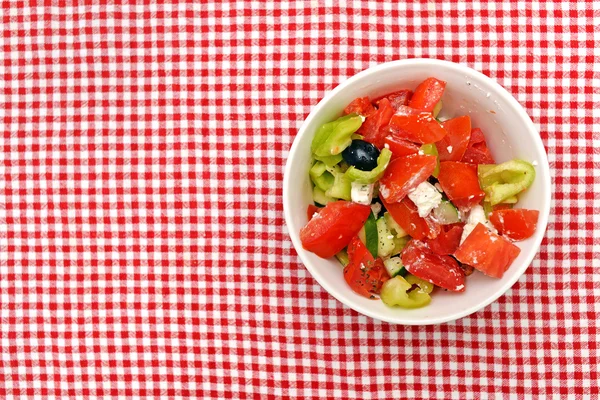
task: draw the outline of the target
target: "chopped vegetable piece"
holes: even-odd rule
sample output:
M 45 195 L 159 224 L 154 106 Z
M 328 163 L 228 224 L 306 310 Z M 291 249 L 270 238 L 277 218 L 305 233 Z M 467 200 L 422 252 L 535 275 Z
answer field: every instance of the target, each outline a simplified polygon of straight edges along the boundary
M 436 120 L 438 116 L 442 109 L 443 105 L 442 101 L 440 100 L 435 106 L 433 110 L 432 109 L 432 114 Z
M 365 243 L 367 248 L 373 257 L 376 258 L 378 255 L 378 228 L 376 220 L 372 213 L 370 213 L 368 218 L 364 226 L 365 236 Z
M 396 236 L 396 237 L 400 238 L 406 236 L 408 236 L 408 233 L 393 219 L 392 215 L 388 212 L 384 213 L 384 215 L 386 223 L 386 225 L 393 231 Z
M 421 240 L 425 238 L 433 239 L 440 233 L 441 229 L 439 224 L 430 216 L 423 218 L 419 216 L 417 208 L 411 200 L 407 198 L 398 203 L 388 203 L 384 201 L 384 205 L 393 218 L 404 231 L 414 238 Z
M 428 155 L 414 154 L 412 155 L 395 158 L 388 167 L 385 174 L 381 179 L 379 193 L 389 203 L 401 201 L 410 191 L 429 178 L 436 165 L 436 157 Z
M 340 154 L 344 149 L 350 145 L 352 141 L 351 137 L 361 126 L 363 122 L 362 117 L 356 114 L 351 114 L 339 118 L 335 121 L 322 125 L 317 131 L 311 145 L 311 149 L 314 154 L 319 157 L 327 157 Z
M 440 169 L 440 159 L 438 156 L 438 151 L 435 145 L 436 144 L 425 144 L 421 146 L 421 150 L 424 154 L 431 155 L 436 157 L 436 166 L 431 175 L 436 178 L 438 178 Z
M 438 179 L 441 186 L 447 196 L 453 204 L 460 208 L 469 208 L 478 203 L 484 198 L 485 194 L 480 187 L 475 166 L 466 163 L 450 161 L 440 163 L 440 172 Z
M 423 242 L 412 239 L 402 253 L 402 260 L 405 267 L 410 273 L 420 278 L 443 288 L 453 291 L 465 291 L 465 276 L 463 271 L 455 260 L 449 256 L 434 254 Z
M 362 98 L 357 98 L 352 101 L 344 110 L 344 115 L 353 114 L 357 114 L 365 117 L 369 116 L 376 111 L 368 97 L 360 97 Z
M 336 257 L 338 260 L 344 267 L 348 265 L 349 261 L 348 255 L 346 251 L 347 250 L 343 250 L 336 254 Z
M 461 237 L 463 232 L 463 224 L 456 224 L 454 225 L 449 225 L 443 226 L 440 234 L 434 239 L 425 239 L 424 241 L 433 252 L 440 255 L 453 255 L 459 246 Z
M 377 256 L 384 258 L 389 257 L 394 249 L 395 245 L 394 240 L 394 236 L 386 223 L 386 219 L 382 217 L 377 220 L 378 245 L 377 252 Z
M 435 105 L 441 100 L 447 82 L 431 77 L 423 81 L 416 89 L 410 101 L 409 106 L 413 108 L 430 112 L 434 109 Z
M 437 142 L 445 136 L 446 132 L 442 126 L 433 116 L 430 112 L 423 112 L 406 107 L 401 107 L 392 117 L 390 121 L 390 129 L 391 133 L 395 133 L 401 138 L 420 144 Z
M 439 161 L 461 161 L 468 146 L 471 134 L 471 121 L 469 116 L 465 115 L 442 122 L 442 125 L 446 131 L 447 135 L 439 141 L 435 143 L 439 156 Z
M 358 294 L 368 298 L 374 298 L 373 294 L 378 294 L 383 283 L 390 278 L 384 266 L 383 262 L 380 258 L 374 259 L 365 246 L 358 237 L 354 237 L 349 244 L 347 250 L 349 261 L 348 265 L 343 270 L 344 277 L 349 286 Z
M 316 206 L 313 204 L 309 204 L 307 208 L 307 218 L 309 221 L 315 216 L 316 216 L 320 209 L 320 208 Z
M 458 248 L 454 255 L 460 262 L 471 266 L 489 276 L 497 278 L 502 278 L 503 274 L 520 253 L 520 249 L 515 245 L 506 239 L 492 232 L 480 223 L 475 228 Z
M 384 138 L 384 146 L 390 149 L 394 157 L 399 157 L 408 155 L 418 153 L 420 147 L 416 144 L 400 137 L 398 134 L 393 133 Z
M 443 200 L 438 207 L 433 210 L 433 216 L 441 225 L 445 225 L 454 224 L 460 222 L 460 216 L 457 208 L 450 202 L 446 200 Z
M 367 206 L 345 201 L 335 201 L 327 204 L 319 213 L 317 217 L 311 219 L 300 231 L 300 238 L 303 246 L 306 250 L 310 251 L 323 258 L 331 257 L 347 246 L 349 242 L 358 232 L 364 224 L 372 210 Z
M 316 185 L 313 189 L 313 201 L 320 204 L 325 205 L 331 202 L 333 202 L 337 200 L 335 199 L 327 196 L 323 190 L 322 190 L 317 186 Z
M 316 160 L 320 161 L 329 167 L 334 166 L 340 163 L 343 159 L 342 154 L 340 154 L 329 156 L 321 157 L 313 154 L 313 156 Z
M 386 129 L 394 112 L 394 111 L 388 99 L 382 99 L 379 103 L 379 107 L 375 112 L 368 116 L 358 131 L 364 138 L 364 140 L 373 144 L 379 148 L 383 147 L 385 138 L 389 132 Z
M 474 128 L 476 129 L 472 129 L 470 138 L 469 143 L 461 161 L 473 164 L 494 164 L 495 162 L 492 156 L 490 151 L 487 146 L 483 132 L 478 128 Z
M 496 229 L 498 229 L 499 233 L 513 240 L 523 240 L 532 236 L 536 229 L 537 222 L 539 215 L 539 211 L 535 210 L 519 209 L 505 209 L 491 212 L 489 218 L 489 219 Z
M 506 201 L 528 188 L 532 184 L 535 177 L 535 168 L 529 163 L 522 160 L 511 160 L 493 167 L 485 166 L 479 166 L 479 182 L 486 195 L 486 199 L 492 206 Z
M 429 282 L 410 274 L 405 275 L 405 280 L 412 285 L 416 285 L 423 291 L 429 294 L 432 292 L 435 287 L 436 286 Z
M 390 277 L 393 277 L 399 274 L 403 268 L 403 266 L 402 261 L 400 257 L 392 257 L 387 259 L 386 258 L 383 262 L 386 269 Z
M 362 171 L 352 166 L 346 171 L 346 175 L 347 179 L 353 182 L 364 183 L 373 183 L 380 179 L 383 175 L 387 168 L 390 163 L 391 155 L 391 150 L 384 148 L 381 151 L 377 161 L 377 167 L 370 171 Z
M 340 167 L 336 165 L 337 166 L 332 167 L 328 167 L 328 172 L 332 174 L 334 178 L 333 185 L 329 189 L 325 191 L 326 196 L 339 199 L 347 200 L 351 200 L 351 181 L 347 179 L 345 173 L 342 172 Z
M 410 309 L 423 307 L 430 303 L 431 299 L 428 293 L 419 286 L 417 290 L 411 290 L 413 285 L 400 276 L 396 276 L 383 284 L 380 296 L 382 301 L 389 306 L 398 306 Z
M 404 89 L 389 94 L 379 99 L 375 102 L 377 106 L 384 98 L 388 100 L 395 112 L 400 106 L 408 106 L 411 96 L 412 98 L 413 91 L 408 89 Z

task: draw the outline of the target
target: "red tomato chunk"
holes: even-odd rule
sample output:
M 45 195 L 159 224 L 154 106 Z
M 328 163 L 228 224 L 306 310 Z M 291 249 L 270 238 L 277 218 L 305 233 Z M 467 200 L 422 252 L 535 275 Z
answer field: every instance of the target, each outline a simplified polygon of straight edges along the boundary
M 456 259 L 463 263 L 471 266 L 489 276 L 497 278 L 501 278 L 505 272 L 520 253 L 520 249 L 515 245 L 506 239 L 488 230 L 483 224 L 479 223 L 471 233 L 459 247 L 455 253 Z
M 539 211 L 535 210 L 519 209 L 505 209 L 503 210 L 496 210 L 490 213 L 489 219 L 500 234 L 514 240 L 523 240 L 532 236 L 535 232 L 539 215 Z
M 385 137 L 389 134 L 389 130 L 387 128 L 394 111 L 391 106 L 390 102 L 386 99 L 382 99 L 379 104 L 379 108 L 365 119 L 362 125 L 356 133 L 360 134 L 364 136 L 364 140 L 371 143 L 379 148 L 383 148 Z
M 371 211 L 369 206 L 341 200 L 329 203 L 320 210 L 317 216 L 311 219 L 300 231 L 300 239 L 305 250 L 310 251 L 323 258 L 332 257 L 346 247 L 350 241 L 359 231 L 365 223 Z
M 436 143 L 436 148 L 437 148 L 440 161 L 461 161 L 468 146 L 471 134 L 471 123 L 469 115 L 465 115 L 445 121 L 442 124 L 447 134 L 446 136 Z
M 355 113 L 362 116 L 367 117 L 374 113 L 375 109 L 372 104 L 368 97 L 363 97 L 361 98 L 357 98 L 350 103 L 344 110 L 344 114 L 350 114 Z
M 431 112 L 435 106 L 441 99 L 445 89 L 446 82 L 430 77 L 421 83 L 416 89 L 410 101 L 409 106 L 413 108 Z
M 438 123 L 430 112 L 423 112 L 405 107 L 399 110 L 391 117 L 390 124 L 390 131 L 397 133 L 398 137 L 420 144 L 433 143 L 441 140 L 446 134 L 445 129 Z
M 471 135 L 468 146 L 465 152 L 461 161 L 464 162 L 474 164 L 495 164 L 495 161 L 490 151 L 487 146 L 483 132 L 478 128 L 476 128 L 471 130 Z
M 396 111 L 399 107 L 404 106 L 408 106 L 408 105 L 413 93 L 410 89 L 404 89 L 399 91 L 393 92 L 382 97 L 382 99 L 385 98 L 389 100 L 393 109 Z M 375 102 L 376 105 L 379 105 L 380 99 Z
M 386 170 L 384 175 L 380 181 L 380 186 L 379 193 L 387 202 L 392 203 L 400 201 L 412 190 L 429 178 L 436 166 L 437 161 L 435 156 L 420 154 L 413 154 L 408 156 L 398 157 L 391 161 Z
M 464 224 L 454 224 L 452 225 L 444 225 L 440 234 L 434 239 L 425 240 L 425 242 L 430 249 L 435 253 L 441 255 L 453 255 L 459 246 L 463 230 Z
M 401 257 L 405 268 L 412 274 L 418 277 L 448 290 L 461 292 L 465 290 L 465 273 L 456 261 L 450 256 L 434 254 L 425 244 L 417 240 L 411 240 L 403 251 Z
M 378 294 L 383 283 L 390 278 L 380 258 L 374 259 L 374 258 L 359 238 L 355 236 L 348 245 L 347 254 L 348 252 L 349 264 L 343 269 L 344 278 L 354 292 L 368 298 L 374 298 L 373 294 Z
M 440 185 L 452 203 L 461 208 L 469 208 L 478 203 L 485 197 L 485 193 L 481 189 L 478 180 L 476 166 L 461 162 L 447 161 L 440 163 L 440 171 L 438 178 Z
M 421 240 L 428 238 L 433 239 L 437 237 L 441 230 L 440 225 L 430 216 L 423 218 L 419 216 L 417 208 L 411 200 L 407 198 L 398 203 L 388 203 L 382 199 L 383 204 L 394 220 L 412 237 L 416 239 Z

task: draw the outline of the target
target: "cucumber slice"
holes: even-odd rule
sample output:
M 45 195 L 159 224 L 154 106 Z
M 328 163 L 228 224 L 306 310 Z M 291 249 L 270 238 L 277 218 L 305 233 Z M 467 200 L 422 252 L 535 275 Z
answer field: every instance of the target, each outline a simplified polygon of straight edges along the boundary
M 317 178 L 327 171 L 327 166 L 322 162 L 317 160 L 311 168 L 310 167 L 309 174 L 310 176 L 313 180 Z
M 313 189 L 313 198 L 314 202 L 324 205 L 328 204 L 327 203 L 335 201 L 335 199 L 327 196 L 324 191 L 319 188 L 319 187 L 315 186 Z
M 338 260 L 344 267 L 348 265 L 349 264 L 349 260 L 348 255 L 346 250 L 343 250 L 336 254 L 336 257 Z
M 399 238 L 407 236 L 408 234 L 393 218 L 389 212 L 385 212 L 383 217 L 385 218 L 387 226 L 393 231 L 394 231 L 397 237 Z
M 365 244 L 367 248 L 374 258 L 378 258 L 378 226 L 374 216 L 371 212 L 364 226 L 365 234 L 365 240 L 366 240 Z
M 334 180 L 335 182 L 334 176 L 330 173 L 326 171 L 322 174 L 312 179 L 313 183 L 322 190 L 326 192 L 334 185 Z M 328 196 L 331 197 L 337 197 L 335 196 Z
M 431 155 L 435 156 L 437 164 L 432 174 L 433 177 L 436 178 L 438 177 L 440 170 L 440 163 L 438 155 L 437 146 L 433 143 L 431 144 L 425 144 L 421 146 L 421 150 L 422 150 L 424 154 Z
M 362 243 L 366 245 L 366 238 L 365 227 L 363 226 L 360 230 L 357 235 L 361 241 Z
M 449 201 L 443 200 L 433 211 L 433 216 L 440 224 L 445 225 L 452 224 L 460 222 L 460 217 L 457 208 Z
M 393 240 L 394 236 L 388 226 L 384 217 L 383 217 L 376 220 L 378 235 L 378 256 L 382 258 L 388 257 L 394 249 L 395 245 Z
M 393 257 L 388 259 L 384 260 L 384 265 L 390 277 L 393 277 L 399 274 L 404 269 L 402 261 L 400 257 Z

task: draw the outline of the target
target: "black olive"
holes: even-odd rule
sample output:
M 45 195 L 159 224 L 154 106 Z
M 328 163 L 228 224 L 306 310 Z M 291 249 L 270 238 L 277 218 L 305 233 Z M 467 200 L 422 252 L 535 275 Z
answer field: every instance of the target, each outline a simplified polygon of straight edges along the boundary
M 377 159 L 380 153 L 376 146 L 363 140 L 353 140 L 350 146 L 345 149 L 342 153 L 343 158 L 348 164 L 353 166 L 362 171 L 372 171 L 377 165 Z

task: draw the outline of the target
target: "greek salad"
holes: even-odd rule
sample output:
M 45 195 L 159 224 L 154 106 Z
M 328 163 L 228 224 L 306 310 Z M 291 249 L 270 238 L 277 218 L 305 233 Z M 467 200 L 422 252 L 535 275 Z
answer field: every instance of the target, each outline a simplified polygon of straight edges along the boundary
M 496 164 L 481 129 L 472 127 L 469 114 L 445 120 L 438 119 L 446 82 L 430 77 L 413 91 L 408 89 L 393 92 L 373 101 L 367 97 L 357 98 L 346 107 L 341 117 L 323 125 L 316 131 L 311 145 L 312 159 L 309 175 L 313 185 L 313 201 L 307 211 L 308 223 L 299 231 L 303 248 L 323 258 L 336 257 L 342 265 L 344 279 L 354 292 L 368 298 L 379 298 L 389 306 L 415 308 L 428 305 L 435 290 L 465 291 L 467 277 L 476 270 L 494 278 L 501 278 L 521 251 L 513 242 L 526 239 L 535 233 L 539 211 L 515 208 L 521 193 L 530 187 L 535 177 L 535 169 L 530 162 L 516 159 Z

